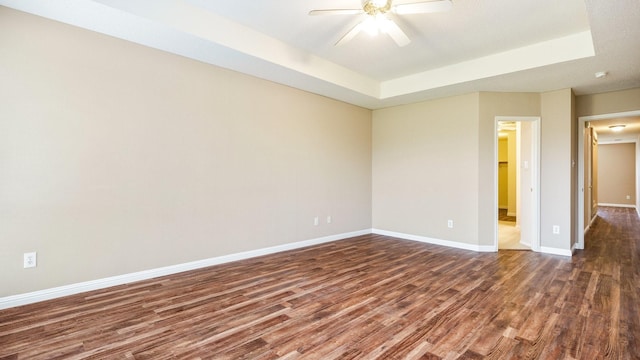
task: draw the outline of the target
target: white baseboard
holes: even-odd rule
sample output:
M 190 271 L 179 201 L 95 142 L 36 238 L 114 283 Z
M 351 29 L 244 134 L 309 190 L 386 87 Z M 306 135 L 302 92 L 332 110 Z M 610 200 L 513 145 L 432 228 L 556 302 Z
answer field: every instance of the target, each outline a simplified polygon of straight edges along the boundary
M 438 245 L 480 252 L 497 252 L 497 249 L 492 245 L 481 245 L 469 244 L 445 240 L 437 239 L 414 235 L 376 229 L 372 229 L 372 233 L 375 234 L 388 236 L 417 241 Z M 541 246 L 540 251 L 542 253 L 571 257 L 573 254 L 573 249 L 561 249 Z
M 568 257 L 572 257 L 573 253 L 573 246 L 572 249 L 562 249 L 549 247 L 541 246 L 540 251 L 542 253 L 564 256 Z
M 4 297 L 0 298 L 0 310 L 76 294 L 134 282 L 206 267 L 294 249 L 365 235 L 370 233 L 454 248 L 482 252 L 494 252 L 498 250 L 492 245 L 480 245 L 463 243 L 377 229 L 367 229 L 363 230 L 339 234 L 313 239 L 243 252 L 190 262 L 99 279 L 21 294 Z M 561 249 L 546 247 L 541 247 L 541 252 L 544 253 L 571 257 L 573 250 Z
M 393 237 L 409 240 L 417 241 L 430 244 L 445 246 L 455 248 L 480 252 L 495 252 L 498 250 L 492 245 L 481 245 L 462 243 L 448 240 L 444 240 L 409 234 L 395 232 L 377 229 L 372 229 L 373 234 L 383 235 Z
M 572 255 L 571 255 L 572 257 L 575 252 L 575 250 L 580 248 L 578 244 L 579 243 L 574 243 L 571 248 L 571 250 L 570 250 Z
M 333 235 L 319 238 L 254 250 L 211 258 L 132 273 L 78 283 L 0 298 L 0 310 L 85 292 L 134 282 L 206 267 L 259 256 L 330 242 L 372 233 L 371 229 Z
M 623 204 L 605 203 L 598 203 L 598 206 L 614 207 L 631 208 L 636 208 L 636 206 L 632 204 Z

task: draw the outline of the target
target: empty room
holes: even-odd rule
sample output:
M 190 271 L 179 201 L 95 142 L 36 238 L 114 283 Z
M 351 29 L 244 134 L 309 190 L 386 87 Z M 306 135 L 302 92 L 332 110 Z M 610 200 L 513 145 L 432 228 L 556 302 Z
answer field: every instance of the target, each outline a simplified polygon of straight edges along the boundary
M 635 0 L 491 0 L 328 0 L 290 1 L 134 0 L 0 0 L 0 359 L 640 359 L 640 41 L 640 3 Z M 506 218 L 514 237 L 506 247 L 500 239 Z

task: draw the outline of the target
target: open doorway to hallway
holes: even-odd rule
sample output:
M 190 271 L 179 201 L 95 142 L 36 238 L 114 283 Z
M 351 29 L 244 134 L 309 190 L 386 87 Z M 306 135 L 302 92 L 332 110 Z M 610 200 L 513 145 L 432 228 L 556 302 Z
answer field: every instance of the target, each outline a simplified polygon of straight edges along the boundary
M 640 213 L 640 110 L 629 112 L 580 117 L 578 121 L 579 132 L 578 174 L 579 189 L 582 193 L 578 195 L 578 227 L 577 231 L 578 239 L 576 247 L 583 250 L 585 246 L 584 239 L 592 224 L 597 217 L 599 206 L 622 207 L 634 208 L 639 215 Z
M 538 194 L 539 154 L 539 118 L 525 117 L 496 117 L 496 155 L 497 171 L 496 178 L 497 208 L 496 243 L 496 249 L 533 250 L 539 251 L 538 231 L 539 227 L 539 198 Z

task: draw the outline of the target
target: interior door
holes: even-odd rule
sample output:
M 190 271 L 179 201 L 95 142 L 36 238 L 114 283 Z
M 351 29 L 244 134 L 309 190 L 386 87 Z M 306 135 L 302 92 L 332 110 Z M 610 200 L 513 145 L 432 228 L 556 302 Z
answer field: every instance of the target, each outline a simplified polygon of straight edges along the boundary
M 597 178 L 598 170 L 598 143 L 597 134 L 592 127 L 590 128 L 591 134 L 591 172 L 590 176 L 591 182 L 589 188 L 590 192 L 591 204 L 591 219 L 597 214 L 598 202 L 598 193 L 597 189 L 598 183 L 598 176 Z
M 519 180 L 519 197 L 518 216 L 521 233 L 521 237 L 520 242 L 530 247 L 532 246 L 534 232 L 533 227 L 534 213 L 533 215 L 534 201 L 535 174 L 533 132 L 533 124 L 529 121 L 519 121 L 520 134 L 519 169 L 520 173 Z
M 583 161 L 583 195 L 583 231 L 589 226 L 591 219 L 591 211 L 592 207 L 591 198 L 591 193 L 592 185 L 591 181 L 592 153 L 592 128 L 585 122 L 586 127 L 583 136 L 583 152 L 584 156 Z

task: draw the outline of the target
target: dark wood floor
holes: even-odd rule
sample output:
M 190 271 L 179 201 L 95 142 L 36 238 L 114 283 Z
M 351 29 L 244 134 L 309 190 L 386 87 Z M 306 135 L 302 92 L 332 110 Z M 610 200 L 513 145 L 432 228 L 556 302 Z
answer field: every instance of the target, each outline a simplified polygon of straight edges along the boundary
M 499 221 L 503 221 L 516 222 L 517 219 L 516 216 L 509 216 L 508 214 L 508 210 L 506 209 L 498 209 L 498 219 Z
M 272 255 L 6 310 L 0 312 L 0 359 L 50 359 L 54 358 L 131 359 L 279 359 L 640 359 L 640 221 L 632 209 L 604 208 L 586 239 L 586 249 L 571 258 L 518 251 L 502 251 L 498 253 L 477 253 L 372 235 Z

